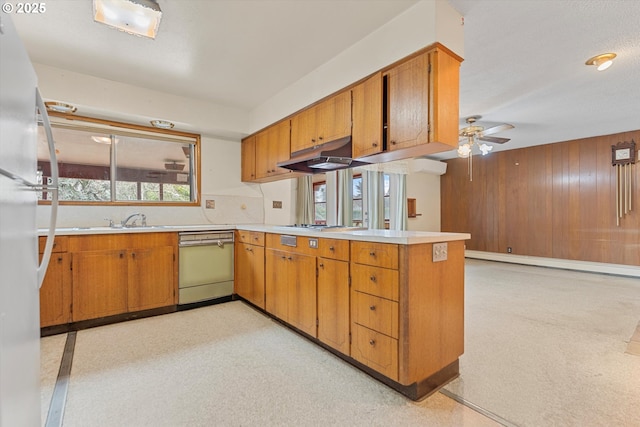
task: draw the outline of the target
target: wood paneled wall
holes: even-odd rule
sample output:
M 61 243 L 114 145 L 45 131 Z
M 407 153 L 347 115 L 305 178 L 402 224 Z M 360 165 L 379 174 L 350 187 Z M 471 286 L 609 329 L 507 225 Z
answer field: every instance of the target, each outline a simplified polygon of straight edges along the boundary
M 491 252 L 507 253 L 507 248 L 512 247 L 512 254 L 630 265 L 640 265 L 640 163 L 633 166 L 633 211 L 620 220 L 620 226 L 616 226 L 616 170 L 611 164 L 611 146 L 621 141 L 635 140 L 640 147 L 640 130 L 493 153 L 487 156 L 473 156 L 473 181 L 469 182 L 467 158 L 449 160 L 446 174 L 441 177 L 441 228 L 443 232 L 471 232 L 471 240 L 467 242 L 467 249 Z

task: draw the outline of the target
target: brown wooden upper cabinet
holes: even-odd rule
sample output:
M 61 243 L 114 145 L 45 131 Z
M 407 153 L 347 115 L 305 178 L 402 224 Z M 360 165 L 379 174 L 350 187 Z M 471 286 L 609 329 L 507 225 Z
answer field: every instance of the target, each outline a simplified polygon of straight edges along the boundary
M 434 144 L 432 153 L 458 148 L 459 97 L 459 75 L 460 59 L 453 54 L 441 48 L 434 48 L 391 68 L 386 75 L 387 97 L 386 118 L 388 150 L 393 151 L 424 144 Z
M 459 94 L 459 70 L 462 59 L 441 44 L 437 43 L 382 69 L 350 88 L 342 91 L 292 116 L 290 132 L 273 130 L 277 124 L 255 135 L 255 144 L 250 137 L 243 140 L 242 161 L 242 181 L 265 182 L 271 180 L 301 176 L 275 167 L 276 162 L 288 159 L 291 154 L 348 136 L 352 137 L 352 157 L 373 163 L 378 163 L 415 157 L 452 150 L 458 148 Z M 291 137 L 288 143 L 279 142 L 277 135 Z M 255 176 L 251 175 L 252 165 L 250 157 L 253 151 Z M 273 151 L 278 144 L 277 160 Z M 285 144 L 289 151 L 285 153 Z
M 316 146 L 341 138 L 347 137 L 351 135 L 351 91 L 347 90 L 329 98 L 293 116 L 291 122 L 291 153 Z
M 379 153 L 383 151 L 383 80 L 382 73 L 378 72 L 352 89 L 353 106 L 352 151 L 352 157 L 357 158 Z
M 277 167 L 277 163 L 289 159 L 290 149 L 290 124 L 289 120 L 285 120 L 267 128 L 256 135 L 255 150 L 256 177 L 258 180 L 271 178 L 276 176 L 290 174 L 290 170 Z
M 256 179 L 256 135 L 252 135 L 242 140 L 241 148 L 241 180 L 244 182 L 250 182 Z

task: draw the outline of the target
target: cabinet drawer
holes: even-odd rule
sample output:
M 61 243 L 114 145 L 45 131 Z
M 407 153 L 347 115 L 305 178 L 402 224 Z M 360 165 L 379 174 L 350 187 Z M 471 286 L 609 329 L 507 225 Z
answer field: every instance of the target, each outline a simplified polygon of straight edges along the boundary
M 365 242 L 351 242 L 351 261 L 356 263 L 369 265 L 393 269 L 398 269 L 398 245 L 392 244 Z
M 398 271 L 352 263 L 351 264 L 352 285 L 353 291 L 358 291 L 384 298 L 398 302 L 399 292 L 399 284 Z
M 317 256 L 320 257 L 339 260 L 345 261 L 349 261 L 349 241 L 347 240 L 320 238 L 318 246 L 318 252 Z
M 264 246 L 265 242 L 265 232 L 248 231 L 242 230 L 237 230 L 238 242 L 253 244 L 253 245 Z
M 55 236 L 54 241 L 52 252 L 56 253 L 59 252 L 67 252 L 68 248 L 68 236 Z M 39 253 L 43 253 L 45 248 L 46 241 L 46 237 L 39 237 Z
M 398 340 L 379 333 L 359 325 L 353 323 L 352 332 L 352 357 L 362 363 L 395 381 L 398 381 Z
M 359 292 L 352 292 L 352 310 L 353 322 L 394 338 L 398 339 L 398 304 L 397 302 L 366 294 Z

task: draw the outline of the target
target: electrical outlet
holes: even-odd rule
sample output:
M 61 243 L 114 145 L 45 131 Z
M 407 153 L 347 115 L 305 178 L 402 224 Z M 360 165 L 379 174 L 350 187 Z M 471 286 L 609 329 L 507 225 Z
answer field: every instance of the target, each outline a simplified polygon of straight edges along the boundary
M 445 241 L 444 243 L 434 243 L 433 246 L 433 259 L 432 257 L 433 262 L 447 261 L 448 245 Z
M 507 253 L 512 253 L 512 247 L 507 247 Z
M 215 200 L 206 200 L 206 205 L 205 203 L 206 209 L 215 209 Z
M 274 209 L 282 209 L 282 201 L 273 201 L 273 203 L 272 205 Z

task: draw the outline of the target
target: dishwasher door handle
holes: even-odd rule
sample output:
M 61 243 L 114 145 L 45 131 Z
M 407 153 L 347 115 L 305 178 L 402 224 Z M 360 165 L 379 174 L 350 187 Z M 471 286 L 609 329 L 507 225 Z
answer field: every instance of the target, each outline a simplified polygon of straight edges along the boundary
M 212 246 L 216 245 L 222 248 L 226 242 L 227 243 L 231 244 L 235 242 L 232 240 L 228 241 L 224 240 L 195 240 L 193 241 L 185 241 L 179 242 L 179 247 L 203 246 Z

